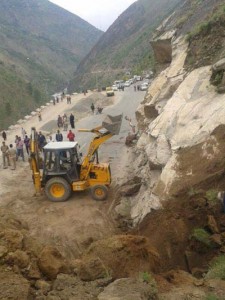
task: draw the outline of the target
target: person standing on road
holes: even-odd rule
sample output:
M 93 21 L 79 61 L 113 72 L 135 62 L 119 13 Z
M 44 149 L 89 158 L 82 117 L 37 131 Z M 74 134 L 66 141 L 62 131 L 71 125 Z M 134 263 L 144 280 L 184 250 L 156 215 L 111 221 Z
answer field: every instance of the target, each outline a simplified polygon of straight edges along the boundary
M 57 122 L 58 128 L 59 128 L 63 126 L 63 120 L 61 116 L 59 114 L 58 116 Z
M 63 131 L 67 131 L 68 127 L 68 119 L 66 113 L 64 113 L 63 118 Z
M 71 96 L 69 94 L 67 97 L 67 104 L 71 104 Z
M 57 130 L 56 137 L 56 141 L 59 142 L 63 141 L 63 136 L 61 132 L 60 134 L 60 130 Z
M 18 137 L 18 140 L 16 146 L 17 150 L 16 155 L 16 161 L 17 161 L 19 156 L 21 156 L 22 160 L 25 161 L 24 157 L 24 153 L 23 148 L 24 143 L 21 138 L 22 137 Z
M 29 152 L 30 140 L 27 135 L 25 135 L 24 142 L 26 149 L 27 154 L 29 155 Z
M 72 129 L 76 128 L 75 127 L 75 123 L 74 125 L 75 119 L 75 118 L 72 112 L 69 119 L 70 119 L 70 124 Z
M 10 144 L 9 147 L 9 152 L 8 150 L 9 154 L 9 158 L 11 166 L 11 170 L 15 170 L 16 168 L 16 150 L 14 149 L 12 144 Z
M 42 121 L 42 119 L 41 112 L 38 112 L 38 120 L 41 121 Z
M 91 106 L 91 110 L 94 115 L 95 108 L 94 104 L 92 102 Z
M 69 141 L 74 141 L 75 139 L 75 135 L 70 129 L 67 135 L 67 139 L 68 137 Z
M 41 131 L 40 131 L 37 138 L 38 140 L 38 146 L 40 151 L 42 151 L 43 148 L 46 144 L 46 139 L 44 135 L 43 135 Z
M 17 146 L 18 138 L 19 138 L 17 134 L 15 137 L 16 150 L 17 153 Z
M 2 137 L 5 142 L 7 138 L 6 132 L 4 130 L 2 133 Z
M 9 151 L 9 147 L 6 145 L 4 141 L 2 143 L 1 150 L 3 158 L 3 168 L 5 169 L 9 166 L 10 166 L 9 156 L 9 152 L 7 151 Z M 7 160 L 8 165 L 6 167 L 6 158 Z
M 21 134 L 23 139 L 25 139 L 26 132 L 24 128 L 22 126 L 21 130 Z

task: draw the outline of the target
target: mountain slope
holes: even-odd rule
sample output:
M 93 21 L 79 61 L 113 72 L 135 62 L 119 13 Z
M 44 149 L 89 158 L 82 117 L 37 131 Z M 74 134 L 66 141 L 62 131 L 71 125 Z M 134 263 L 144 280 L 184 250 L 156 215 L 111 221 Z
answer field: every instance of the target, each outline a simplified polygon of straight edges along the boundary
M 4 70 L 0 85 L 8 86 L 4 79 L 5 74 L 12 74 L 14 79 L 10 84 L 16 86 L 18 81 L 22 80 L 25 84 L 30 83 L 34 89 L 39 89 L 40 98 L 40 102 L 45 101 L 44 93 L 49 95 L 58 90 L 64 88 L 67 84 L 77 66 L 82 59 L 90 50 L 102 34 L 102 32 L 77 16 L 70 13 L 46 0 L 2 0 L 0 14 L 0 63 Z M 13 92 L 4 88 L 4 92 L 0 96 L 0 104 L 4 106 L 8 97 Z M 9 124 L 9 120 L 1 114 L 1 125 L 5 127 Z M 33 102 L 33 95 L 27 95 Z M 19 100 L 16 93 L 13 98 Z M 16 112 L 17 117 L 19 112 Z
M 119 17 L 102 37 L 84 60 L 80 63 L 71 86 L 71 90 L 79 87 L 77 82 L 82 82 L 84 86 L 89 88 L 96 84 L 95 80 L 100 82 L 104 85 L 108 80 L 108 82 L 114 78 L 119 74 L 124 74 L 124 70 L 137 70 L 140 64 L 147 64 L 147 68 L 151 63 L 151 57 L 149 58 L 150 49 L 149 42 L 151 34 L 155 28 L 164 17 L 173 11 L 176 5 L 183 1 L 179 0 L 162 0 L 158 1 L 150 0 L 140 0 L 132 4 L 123 14 L 122 13 Z
M 9 59 L 12 64 L 18 65 L 18 71 L 29 80 L 32 78 L 35 82 L 40 85 L 40 79 L 44 77 L 49 79 L 49 84 L 55 88 L 61 81 L 66 83 L 80 61 L 91 49 L 101 35 L 101 31 L 92 26 L 78 17 L 68 12 L 45 0 L 23 0 L 19 1 L 13 0 L 10 1 L 2 0 L 0 14 L 0 31 L 1 45 L 0 54 L 6 58 L 2 61 L 8 62 Z M 34 77 L 33 70 L 39 68 L 39 78 Z M 29 63 L 25 62 L 29 57 Z

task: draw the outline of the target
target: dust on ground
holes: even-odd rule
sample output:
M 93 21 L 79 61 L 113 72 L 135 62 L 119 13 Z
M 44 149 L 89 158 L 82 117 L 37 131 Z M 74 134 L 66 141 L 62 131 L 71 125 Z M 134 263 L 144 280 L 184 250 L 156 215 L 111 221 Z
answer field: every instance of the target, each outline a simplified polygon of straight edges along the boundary
M 24 163 L 19 157 L 16 170 L 6 169 L 0 169 L 0 192 L 1 198 L 0 203 L 0 207 L 5 208 L 9 211 L 15 213 L 21 220 L 25 220 L 28 223 L 31 236 L 38 236 L 39 240 L 54 245 L 65 255 L 69 257 L 77 257 L 88 245 L 94 241 L 113 234 L 115 230 L 114 222 L 111 218 L 106 204 L 92 200 L 88 192 L 76 193 L 67 203 L 54 203 L 47 201 L 45 196 L 34 197 L 34 188 L 31 176 L 31 171 L 28 162 L 28 155 L 26 154 Z M 86 96 L 80 95 L 76 95 L 72 96 L 72 104 L 67 104 L 65 100 L 55 105 L 48 106 L 42 110 L 42 121 L 39 122 L 38 117 L 34 116 L 15 130 L 8 132 L 7 137 L 7 144 L 14 143 L 15 134 L 21 136 L 21 126 L 29 133 L 32 126 L 39 130 L 46 132 L 54 132 L 56 129 L 56 121 L 59 114 L 74 112 L 77 116 L 76 122 L 83 117 L 92 114 L 90 107 L 92 101 L 96 107 L 99 105 L 103 107 L 113 104 L 114 97 L 108 99 L 104 94 L 98 93 L 91 93 Z

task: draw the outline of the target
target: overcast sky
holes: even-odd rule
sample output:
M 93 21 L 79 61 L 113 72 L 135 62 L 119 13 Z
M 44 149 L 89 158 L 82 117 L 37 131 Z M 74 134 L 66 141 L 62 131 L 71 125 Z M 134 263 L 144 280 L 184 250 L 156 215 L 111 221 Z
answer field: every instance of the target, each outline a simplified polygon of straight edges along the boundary
M 101 30 L 106 31 L 110 25 L 114 22 L 121 13 L 133 3 L 137 0 L 49 0 L 52 2 L 77 15 L 88 22 Z

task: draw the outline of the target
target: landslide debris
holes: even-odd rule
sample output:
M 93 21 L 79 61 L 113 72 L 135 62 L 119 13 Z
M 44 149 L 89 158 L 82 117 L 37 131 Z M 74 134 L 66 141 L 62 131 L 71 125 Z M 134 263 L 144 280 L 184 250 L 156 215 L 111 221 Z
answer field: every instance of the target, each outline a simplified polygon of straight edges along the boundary
M 81 279 L 89 281 L 94 279 L 103 278 L 109 275 L 113 278 L 133 277 L 138 276 L 139 272 L 157 272 L 160 268 L 160 257 L 156 248 L 152 247 L 150 241 L 146 238 L 141 236 L 127 235 L 117 235 L 110 238 L 94 242 L 83 254 L 80 259 L 74 261 L 75 271 Z

